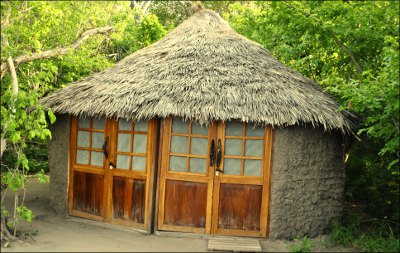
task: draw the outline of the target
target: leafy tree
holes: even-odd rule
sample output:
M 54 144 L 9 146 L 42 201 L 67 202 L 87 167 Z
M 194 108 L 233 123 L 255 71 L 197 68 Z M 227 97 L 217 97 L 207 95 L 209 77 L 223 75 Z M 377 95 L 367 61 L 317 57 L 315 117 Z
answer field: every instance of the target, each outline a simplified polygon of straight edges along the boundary
M 146 15 L 143 10 L 136 8 L 132 10 L 127 2 L 86 2 L 66 1 L 62 2 L 36 1 L 32 2 L 24 1 L 1 1 L 1 8 L 2 29 L 1 34 L 2 41 L 1 54 L 1 144 L 2 172 L 1 176 L 2 188 L 2 200 L 1 207 L 2 215 L 1 240 L 14 240 L 20 220 L 32 221 L 33 213 L 18 198 L 18 192 L 25 192 L 26 186 L 26 176 L 34 163 L 30 162 L 26 154 L 31 154 L 32 142 L 38 142 L 43 149 L 47 139 L 52 136 L 47 126 L 56 120 L 51 110 L 44 110 L 38 103 L 38 99 L 42 96 L 65 86 L 71 82 L 112 65 L 118 59 L 159 39 L 165 33 L 165 29 L 154 15 Z M 3 202 L 7 190 L 14 192 L 14 214 L 9 213 Z M 45 181 L 44 171 L 39 168 L 39 181 Z M 3 153 L 7 144 L 7 159 L 3 159 Z M 9 216 L 10 222 L 5 221 Z

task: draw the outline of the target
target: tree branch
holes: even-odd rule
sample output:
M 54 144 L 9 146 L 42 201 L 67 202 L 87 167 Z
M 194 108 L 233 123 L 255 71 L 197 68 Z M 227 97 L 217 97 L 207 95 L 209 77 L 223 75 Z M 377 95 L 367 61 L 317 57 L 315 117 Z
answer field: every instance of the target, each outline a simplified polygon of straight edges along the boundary
M 83 43 L 91 37 L 98 34 L 102 34 L 104 35 L 114 31 L 114 28 L 110 26 L 101 27 L 88 30 L 82 33 L 76 40 L 73 44 L 67 47 L 58 48 L 45 51 L 31 54 L 27 54 L 19 56 L 14 59 L 15 69 L 19 65 L 26 62 L 39 59 L 45 59 L 54 57 L 67 54 L 72 50 L 74 50 L 81 46 Z M 1 62 L 1 80 L 5 75 L 9 68 L 6 62 Z

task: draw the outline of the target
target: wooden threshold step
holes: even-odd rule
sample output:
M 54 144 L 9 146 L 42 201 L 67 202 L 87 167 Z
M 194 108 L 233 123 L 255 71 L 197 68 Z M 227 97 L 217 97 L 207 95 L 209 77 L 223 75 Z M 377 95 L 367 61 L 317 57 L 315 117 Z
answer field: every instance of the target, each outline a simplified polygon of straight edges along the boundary
M 211 251 L 223 251 L 244 252 L 260 252 L 262 251 L 261 246 L 259 240 L 251 239 L 246 239 L 226 238 L 210 238 L 208 241 L 208 250 Z

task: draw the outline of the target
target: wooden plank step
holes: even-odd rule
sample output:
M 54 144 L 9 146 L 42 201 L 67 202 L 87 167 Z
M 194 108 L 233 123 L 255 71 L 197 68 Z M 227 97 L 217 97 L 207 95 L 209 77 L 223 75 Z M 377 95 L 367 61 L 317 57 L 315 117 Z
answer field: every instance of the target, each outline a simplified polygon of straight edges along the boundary
M 262 251 L 261 246 L 259 240 L 249 239 L 226 238 L 210 238 L 208 241 L 208 250 L 218 251 L 223 251 L 244 252 L 260 252 Z

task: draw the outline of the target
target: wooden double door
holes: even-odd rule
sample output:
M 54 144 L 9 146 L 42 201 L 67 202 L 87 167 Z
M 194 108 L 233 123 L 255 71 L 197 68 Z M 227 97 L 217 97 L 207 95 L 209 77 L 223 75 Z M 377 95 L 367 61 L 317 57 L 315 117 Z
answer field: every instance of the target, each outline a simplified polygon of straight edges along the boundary
M 213 234 L 259 237 L 266 237 L 267 233 L 271 145 L 272 132 L 270 128 L 262 128 L 247 124 L 234 121 L 225 123 L 217 122 L 207 126 L 201 126 L 191 121 L 184 121 L 179 118 L 169 118 L 164 121 L 162 140 L 162 150 L 159 180 L 160 180 L 158 203 L 158 230 L 163 230 Z
M 72 117 L 71 122 L 70 156 L 69 191 L 68 198 L 70 215 L 101 221 L 131 226 L 139 229 L 148 230 L 148 225 L 151 218 L 149 208 L 150 208 L 149 193 L 152 186 L 151 179 L 153 165 L 154 143 L 154 134 L 156 126 L 153 120 L 148 121 L 130 122 L 123 120 L 118 121 L 104 118 L 82 118 Z

